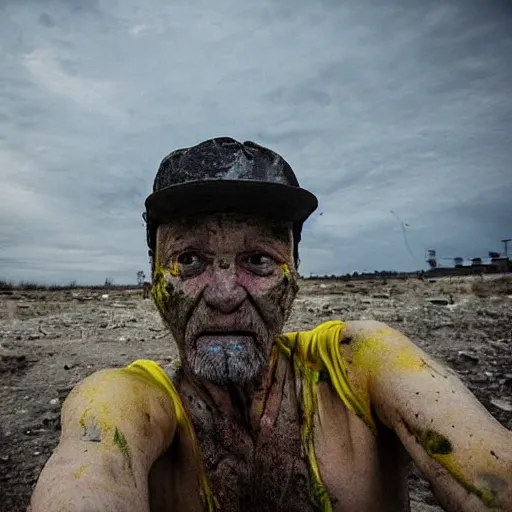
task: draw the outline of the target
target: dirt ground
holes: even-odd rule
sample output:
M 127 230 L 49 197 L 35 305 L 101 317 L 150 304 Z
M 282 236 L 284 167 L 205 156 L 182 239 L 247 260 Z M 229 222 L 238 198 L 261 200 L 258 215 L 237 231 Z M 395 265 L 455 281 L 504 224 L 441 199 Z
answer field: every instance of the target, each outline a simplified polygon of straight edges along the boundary
M 96 370 L 108 367 L 121 367 L 139 358 L 149 358 L 166 365 L 176 357 L 176 349 L 167 335 L 151 300 L 143 300 L 139 290 L 77 290 L 0 292 L 0 402 L 2 409 L 0 420 L 0 512 L 25 511 L 36 478 L 58 441 L 60 423 L 59 412 L 63 400 L 76 383 Z M 407 334 L 425 350 L 450 365 L 497 420 L 512 430 L 512 281 L 510 277 L 492 278 L 446 278 L 437 280 L 321 281 L 304 281 L 286 330 L 307 330 L 328 319 L 375 319 L 383 321 Z M 411 476 L 411 503 L 413 512 L 432 512 L 441 510 L 424 480 L 416 470 Z

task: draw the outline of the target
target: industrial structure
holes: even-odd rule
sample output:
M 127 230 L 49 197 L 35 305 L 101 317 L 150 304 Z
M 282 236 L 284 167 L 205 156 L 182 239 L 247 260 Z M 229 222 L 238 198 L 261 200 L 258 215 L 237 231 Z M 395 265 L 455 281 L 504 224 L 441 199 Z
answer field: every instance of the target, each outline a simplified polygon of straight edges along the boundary
M 459 256 L 438 258 L 435 249 L 427 249 L 425 259 L 430 268 L 428 274 L 437 276 L 444 275 L 472 275 L 506 273 L 512 272 L 512 260 L 508 254 L 508 244 L 512 239 L 502 239 L 503 247 L 503 253 L 492 251 L 488 251 L 488 258 L 484 259 L 480 257 L 466 258 Z M 452 265 L 441 264 L 439 260 L 450 260 Z

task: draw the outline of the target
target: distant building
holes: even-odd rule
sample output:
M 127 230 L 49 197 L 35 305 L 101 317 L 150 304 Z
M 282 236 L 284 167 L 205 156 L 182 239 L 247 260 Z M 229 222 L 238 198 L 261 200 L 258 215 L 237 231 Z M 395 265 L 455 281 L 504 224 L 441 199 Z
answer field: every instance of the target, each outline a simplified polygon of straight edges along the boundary
M 492 264 L 496 268 L 498 273 L 501 273 L 509 271 L 510 265 L 509 259 L 508 258 L 503 256 L 498 256 L 500 257 L 493 257 L 491 260 L 491 266 Z
M 454 264 L 455 268 L 459 268 L 463 266 L 464 260 L 464 258 L 462 257 L 455 257 L 454 260 Z

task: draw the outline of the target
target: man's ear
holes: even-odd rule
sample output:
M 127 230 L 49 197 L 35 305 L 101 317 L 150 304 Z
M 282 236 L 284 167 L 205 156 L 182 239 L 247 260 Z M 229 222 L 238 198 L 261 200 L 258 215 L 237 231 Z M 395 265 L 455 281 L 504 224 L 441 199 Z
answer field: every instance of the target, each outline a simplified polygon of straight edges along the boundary
M 153 277 L 155 266 L 155 262 L 154 253 L 152 249 L 148 250 L 148 255 L 150 264 L 151 272 L 151 279 L 153 279 Z
M 293 226 L 291 226 L 290 229 L 290 235 L 291 255 L 290 261 L 293 262 L 295 272 L 296 271 L 298 271 L 299 263 L 300 265 L 300 260 L 298 254 L 298 243 L 296 243 L 296 235 L 295 230 Z

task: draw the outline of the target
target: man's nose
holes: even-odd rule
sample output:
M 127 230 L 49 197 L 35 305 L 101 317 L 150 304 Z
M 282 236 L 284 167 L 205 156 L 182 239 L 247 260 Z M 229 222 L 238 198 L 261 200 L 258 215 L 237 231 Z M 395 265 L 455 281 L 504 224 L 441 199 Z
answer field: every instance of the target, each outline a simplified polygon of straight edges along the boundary
M 229 314 L 238 308 L 247 297 L 247 293 L 244 287 L 240 285 L 234 268 L 223 268 L 219 267 L 214 269 L 211 282 L 206 287 L 203 294 L 204 299 L 207 305 L 225 314 Z

